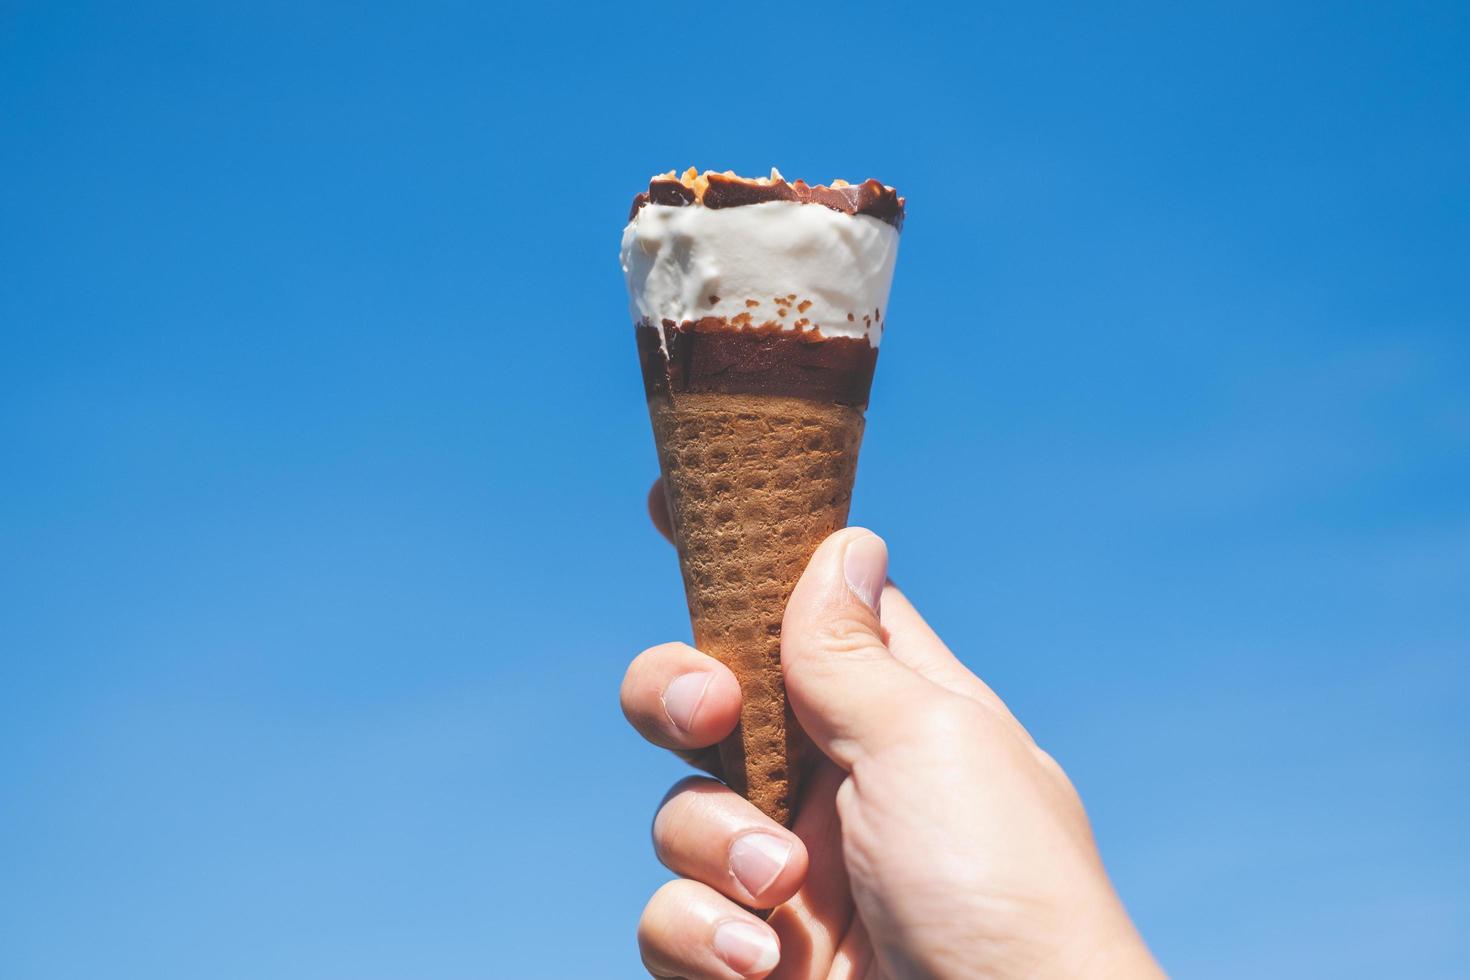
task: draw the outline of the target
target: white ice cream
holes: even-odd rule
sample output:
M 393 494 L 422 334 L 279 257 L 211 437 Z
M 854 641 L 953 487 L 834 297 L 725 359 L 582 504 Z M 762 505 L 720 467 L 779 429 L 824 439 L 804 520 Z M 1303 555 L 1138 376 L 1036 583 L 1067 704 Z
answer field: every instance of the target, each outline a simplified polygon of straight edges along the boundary
M 698 206 L 643 205 L 623 232 L 621 255 L 634 321 L 685 323 L 712 315 L 753 327 L 772 321 L 787 330 L 819 330 L 823 337 L 866 337 L 875 348 L 880 343 L 900 234 L 892 225 L 868 215 L 851 215 L 817 204 L 781 201 L 714 209 Z

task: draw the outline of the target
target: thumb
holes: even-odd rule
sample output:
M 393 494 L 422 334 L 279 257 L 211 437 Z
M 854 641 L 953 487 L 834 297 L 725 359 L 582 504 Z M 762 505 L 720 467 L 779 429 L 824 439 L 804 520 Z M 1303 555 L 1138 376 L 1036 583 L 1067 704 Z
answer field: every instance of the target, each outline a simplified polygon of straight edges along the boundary
M 815 552 L 788 603 L 783 620 L 781 654 L 786 691 L 794 714 L 819 748 L 847 771 L 859 759 L 902 735 L 914 711 L 941 691 L 890 654 L 878 612 L 887 571 L 887 548 L 881 538 L 862 528 L 848 528 L 830 535 Z

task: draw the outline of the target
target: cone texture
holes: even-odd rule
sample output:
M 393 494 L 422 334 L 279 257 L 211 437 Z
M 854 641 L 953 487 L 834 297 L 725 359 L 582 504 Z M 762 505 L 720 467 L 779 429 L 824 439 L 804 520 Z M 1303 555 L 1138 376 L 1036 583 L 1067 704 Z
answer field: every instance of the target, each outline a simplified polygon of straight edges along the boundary
M 864 422 L 861 408 L 762 394 L 684 393 L 650 399 L 649 406 L 697 647 L 730 667 L 743 687 L 742 717 L 735 733 L 720 746 L 723 776 L 730 785 L 778 822 L 790 823 L 805 740 L 787 707 L 780 665 L 780 631 L 786 603 L 811 554 L 826 537 L 846 524 Z

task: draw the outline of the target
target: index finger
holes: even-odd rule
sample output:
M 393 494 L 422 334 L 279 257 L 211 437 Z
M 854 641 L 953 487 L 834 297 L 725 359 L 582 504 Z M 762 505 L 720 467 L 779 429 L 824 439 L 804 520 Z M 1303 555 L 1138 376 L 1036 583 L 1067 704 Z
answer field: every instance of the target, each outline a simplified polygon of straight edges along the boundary
M 661 477 L 655 480 L 648 494 L 647 505 L 652 522 L 659 533 L 672 543 L 673 535 L 670 517 L 663 483 Z
M 625 676 L 620 693 L 622 709 L 628 720 L 644 738 L 657 745 L 674 750 L 692 764 L 717 775 L 718 743 L 734 730 L 739 718 L 741 691 L 734 674 L 724 664 L 683 643 L 668 643 L 648 649 L 633 660 Z

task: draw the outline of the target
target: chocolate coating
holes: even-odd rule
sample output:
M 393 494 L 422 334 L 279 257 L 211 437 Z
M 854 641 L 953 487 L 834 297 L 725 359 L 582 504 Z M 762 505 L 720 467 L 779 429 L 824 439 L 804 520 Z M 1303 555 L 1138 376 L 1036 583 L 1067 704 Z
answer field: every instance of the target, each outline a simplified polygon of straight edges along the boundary
M 811 186 L 800 180 L 790 183 L 783 179 L 761 183 L 745 178 L 709 172 L 705 176 L 707 184 L 702 197 L 679 180 L 663 176 L 651 179 L 648 190 L 635 195 L 629 218 L 630 222 L 644 205 L 651 203 L 670 206 L 686 206 L 698 204 L 716 209 L 779 201 L 821 205 L 851 215 L 863 214 L 877 218 L 901 231 L 905 213 L 905 199 L 894 190 L 873 179 L 845 187 Z
M 677 180 L 663 179 L 654 179 L 650 183 L 647 195 L 648 202 L 661 205 L 682 206 L 694 203 L 696 199 L 695 191 Z
M 795 201 L 800 200 L 794 186 L 781 181 L 762 184 L 736 177 L 730 177 L 719 174 L 709 174 L 707 187 L 703 196 L 704 206 L 714 209 L 777 201 Z
M 633 200 L 628 219 L 629 223 L 636 217 L 639 210 L 650 201 L 650 192 L 645 191 L 637 193 Z
M 897 229 L 901 230 L 904 214 L 905 200 L 876 180 L 870 179 L 860 184 L 837 188 L 822 186 L 808 187 L 801 181 L 797 181 L 798 195 L 803 194 L 808 202 L 822 205 L 851 214 L 867 214 L 891 224 Z
M 636 325 L 637 342 L 647 397 L 668 397 L 672 394 L 705 392 L 778 395 L 862 408 L 867 404 L 878 352 L 865 338 L 822 337 L 818 334 L 770 327 L 746 328 L 732 327 L 723 318 L 711 317 L 680 325 L 668 320 L 657 327 L 646 321 Z

